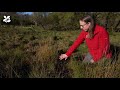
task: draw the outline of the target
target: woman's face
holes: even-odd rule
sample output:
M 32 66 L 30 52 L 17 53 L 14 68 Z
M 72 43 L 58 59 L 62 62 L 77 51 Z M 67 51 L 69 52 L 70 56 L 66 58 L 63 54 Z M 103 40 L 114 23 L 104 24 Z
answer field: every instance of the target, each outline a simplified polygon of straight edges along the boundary
M 81 20 L 80 21 L 80 28 L 85 31 L 88 31 L 89 28 L 91 23 L 89 22 L 87 23 Z

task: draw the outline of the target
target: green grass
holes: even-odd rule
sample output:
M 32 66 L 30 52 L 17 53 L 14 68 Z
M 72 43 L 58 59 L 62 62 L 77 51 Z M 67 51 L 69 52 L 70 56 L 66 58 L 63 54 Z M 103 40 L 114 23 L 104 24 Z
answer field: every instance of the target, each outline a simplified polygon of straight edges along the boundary
M 15 27 L 8 27 L 0 28 L 0 65 L 1 70 L 0 71 L 0 77 L 11 78 L 62 78 L 111 78 L 119 78 L 120 76 L 120 56 L 119 51 L 115 51 L 118 53 L 118 60 L 112 62 L 112 60 L 107 60 L 104 58 L 99 62 L 98 63 L 90 64 L 79 61 L 77 57 L 79 57 L 83 54 L 87 53 L 88 52 L 86 44 L 84 43 L 79 47 L 77 49 L 67 61 L 60 61 L 58 58 L 62 51 L 64 54 L 67 50 L 72 44 L 79 34 L 80 32 L 79 30 L 61 31 L 52 31 L 42 30 L 41 28 L 37 27 L 25 27 L 17 26 Z M 114 33 L 110 33 L 110 40 L 111 44 L 117 47 L 116 50 L 120 48 L 120 33 L 118 32 L 112 32 Z

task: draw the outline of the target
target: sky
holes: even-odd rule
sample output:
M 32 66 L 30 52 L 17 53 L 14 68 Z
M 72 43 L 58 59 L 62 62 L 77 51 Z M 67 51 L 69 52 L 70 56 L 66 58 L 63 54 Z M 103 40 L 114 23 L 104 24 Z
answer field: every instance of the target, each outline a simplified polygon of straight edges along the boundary
M 33 12 L 24 12 L 21 14 L 27 14 L 31 15 Z M 47 14 L 52 12 L 46 12 L 46 15 L 49 15 Z M 18 11 L 18 13 L 19 13 L 19 12 Z
M 20 13 L 22 12 L 16 12 L 22 14 L 28 14 L 30 15 L 34 12 L 24 12 Z
M 31 15 L 33 13 L 31 12 L 25 12 L 25 14 L 27 14 Z

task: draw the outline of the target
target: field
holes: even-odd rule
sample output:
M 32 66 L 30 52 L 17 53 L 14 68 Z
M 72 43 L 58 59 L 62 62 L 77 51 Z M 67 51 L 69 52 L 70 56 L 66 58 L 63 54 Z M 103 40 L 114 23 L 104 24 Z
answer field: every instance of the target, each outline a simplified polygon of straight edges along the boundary
M 92 64 L 84 63 L 81 60 L 81 55 L 87 53 L 87 48 L 84 42 L 81 46 L 72 54 L 72 56 L 65 61 L 65 60 L 60 61 L 59 59 L 59 55 L 66 52 L 66 51 L 74 41 L 77 37 L 80 31 L 76 30 L 62 31 L 58 31 L 42 30 L 41 28 L 33 26 L 29 27 L 15 26 L 16 27 L 11 26 L 9 27 L 0 27 L 0 74 L 0 78 L 119 78 L 120 76 L 120 33 L 118 32 L 110 32 L 110 37 L 111 47 L 114 55 L 113 59 L 108 60 L 104 57 L 100 62 Z

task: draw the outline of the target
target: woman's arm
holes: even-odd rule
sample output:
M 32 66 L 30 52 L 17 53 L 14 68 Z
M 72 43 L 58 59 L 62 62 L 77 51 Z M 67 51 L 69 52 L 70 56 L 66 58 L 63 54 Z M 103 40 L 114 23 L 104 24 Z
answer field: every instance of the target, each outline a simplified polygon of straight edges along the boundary
M 85 33 L 86 32 L 82 31 L 77 38 L 72 45 L 71 47 L 70 45 L 70 47 L 65 54 L 69 57 L 73 52 L 85 39 Z

